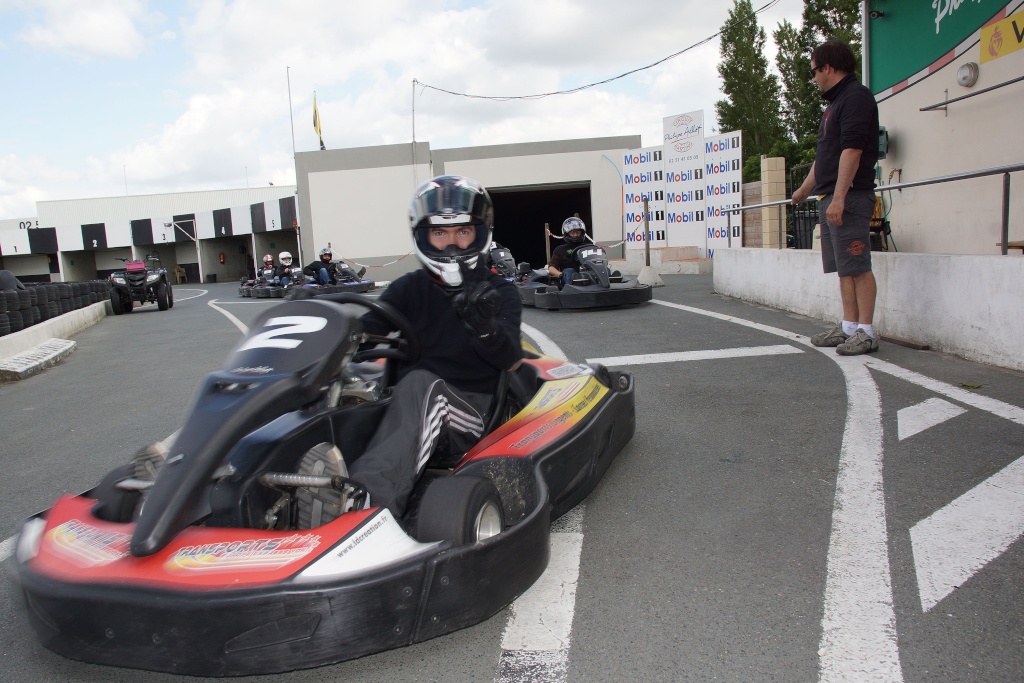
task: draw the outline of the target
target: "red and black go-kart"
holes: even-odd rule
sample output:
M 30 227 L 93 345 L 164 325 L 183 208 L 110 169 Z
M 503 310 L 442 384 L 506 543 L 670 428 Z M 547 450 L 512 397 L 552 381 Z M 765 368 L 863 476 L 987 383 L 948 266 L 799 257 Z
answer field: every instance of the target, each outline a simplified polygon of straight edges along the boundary
M 44 646 L 74 660 L 185 674 L 215 676 L 279 672 L 340 661 L 429 639 L 483 621 L 502 609 L 534 583 L 548 564 L 550 523 L 586 497 L 636 429 L 632 375 L 540 356 L 532 351 L 516 371 L 504 374 L 495 396 L 489 433 L 451 470 L 425 470 L 402 520 L 380 507 L 346 510 L 334 492 L 358 502 L 366 491 L 343 475 L 337 459 L 357 460 L 386 408 L 396 364 L 415 360 L 420 344 L 405 318 L 383 303 L 348 292 L 277 304 L 262 315 L 217 372 L 209 374 L 169 451 L 148 448 L 85 494 L 62 496 L 50 509 L 23 522 L 16 547 L 17 575 L 32 625 Z M 400 338 L 371 338 L 377 348 L 359 351 L 368 345 L 352 303 L 378 311 L 401 331 Z

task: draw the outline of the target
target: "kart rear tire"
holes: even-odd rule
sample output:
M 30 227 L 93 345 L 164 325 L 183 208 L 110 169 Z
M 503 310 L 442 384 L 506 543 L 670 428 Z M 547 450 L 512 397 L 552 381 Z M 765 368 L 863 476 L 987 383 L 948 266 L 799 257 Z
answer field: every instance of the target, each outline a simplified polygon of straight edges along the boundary
M 165 311 L 169 309 L 168 296 L 168 285 L 163 282 L 159 282 L 156 288 L 156 299 L 159 311 Z
M 111 305 L 114 315 L 122 315 L 124 311 L 120 290 L 112 289 L 110 295 Z
M 499 493 L 491 480 L 482 477 L 466 476 L 445 476 L 435 480 L 427 487 L 420 504 L 417 523 L 416 538 L 423 543 L 448 540 L 458 545 L 473 544 L 499 534 L 504 528 L 504 512 Z
M 299 488 L 296 493 L 296 512 L 297 528 L 304 530 L 316 528 L 337 519 L 342 513 L 345 500 L 341 492 L 331 488 Z M 300 462 L 297 473 L 301 475 L 333 476 L 338 475 L 347 477 L 347 468 L 340 450 L 333 443 L 323 442 L 308 450 Z

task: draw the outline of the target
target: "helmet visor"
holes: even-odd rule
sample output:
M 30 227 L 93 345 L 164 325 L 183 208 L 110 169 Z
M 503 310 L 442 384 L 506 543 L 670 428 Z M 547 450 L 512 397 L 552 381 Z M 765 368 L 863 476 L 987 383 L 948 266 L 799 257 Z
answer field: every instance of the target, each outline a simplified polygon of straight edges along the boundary
M 411 202 L 410 213 L 415 228 L 427 225 L 445 226 L 471 223 L 484 226 L 486 233 L 493 220 L 493 212 L 489 199 L 480 185 L 468 178 L 460 178 L 456 181 L 441 183 L 431 180 L 421 185 Z

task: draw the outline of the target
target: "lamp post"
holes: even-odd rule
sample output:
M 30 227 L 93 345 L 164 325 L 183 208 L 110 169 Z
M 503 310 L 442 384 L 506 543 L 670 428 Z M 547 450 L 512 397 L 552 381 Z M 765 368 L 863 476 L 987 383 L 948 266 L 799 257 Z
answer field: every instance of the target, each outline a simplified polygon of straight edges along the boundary
M 196 224 L 194 219 L 187 219 L 180 221 L 164 222 L 164 228 L 174 228 L 193 241 L 195 244 L 199 274 L 199 280 L 201 284 L 204 279 L 204 271 L 202 262 L 201 247 L 198 237 L 190 234 L 181 226 L 189 222 L 193 228 L 193 232 L 197 232 Z

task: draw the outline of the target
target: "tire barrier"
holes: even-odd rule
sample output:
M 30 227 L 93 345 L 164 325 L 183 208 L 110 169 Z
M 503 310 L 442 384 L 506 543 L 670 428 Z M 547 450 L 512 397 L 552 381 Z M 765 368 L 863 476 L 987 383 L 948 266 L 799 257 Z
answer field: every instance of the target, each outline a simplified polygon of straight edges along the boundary
M 94 280 L 94 281 L 63 283 L 25 283 L 25 290 L 0 290 L 0 336 L 10 334 L 58 316 L 108 299 L 111 286 L 109 280 Z

